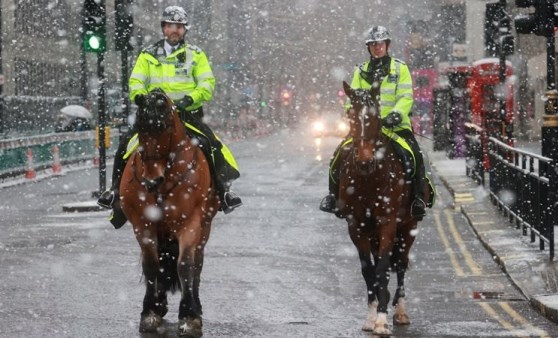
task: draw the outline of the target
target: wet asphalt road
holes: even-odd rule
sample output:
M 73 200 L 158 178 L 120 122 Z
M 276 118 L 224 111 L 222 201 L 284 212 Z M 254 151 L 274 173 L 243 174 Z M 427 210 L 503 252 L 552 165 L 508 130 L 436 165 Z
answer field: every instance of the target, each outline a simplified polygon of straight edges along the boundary
M 297 131 L 229 144 L 238 159 L 242 176 L 232 187 L 243 197 L 244 206 L 228 216 L 220 214 L 215 218 L 206 256 L 200 291 L 204 312 L 204 337 L 365 337 L 371 335 L 360 330 L 367 313 L 365 287 L 356 253 L 348 236 L 345 222 L 318 210 L 317 205 L 327 189 L 327 164 L 338 139 L 326 138 L 319 144 L 305 133 Z M 65 203 L 89 200 L 92 191 L 98 188 L 98 173 L 94 168 L 68 172 L 63 176 L 0 189 L 0 337 L 174 337 L 177 321 L 178 294 L 169 298 L 170 308 L 160 334 L 142 335 L 138 330 L 143 294 L 139 250 L 129 224 L 116 232 L 106 220 L 107 212 L 63 213 L 62 207 Z M 461 214 L 451 208 L 452 202 L 448 193 L 436 178 L 440 195 L 436 206 L 419 226 L 418 236 L 412 250 L 412 267 L 407 276 L 407 300 L 411 326 L 394 328 L 394 335 L 400 337 L 467 336 L 501 337 L 558 335 L 558 327 L 538 314 L 512 285 L 475 237 Z

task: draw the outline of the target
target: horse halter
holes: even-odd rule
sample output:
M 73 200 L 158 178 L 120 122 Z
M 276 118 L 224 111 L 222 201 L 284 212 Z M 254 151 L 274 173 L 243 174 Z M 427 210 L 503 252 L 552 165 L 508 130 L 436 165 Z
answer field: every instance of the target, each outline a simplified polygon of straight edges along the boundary
M 176 155 L 175 142 L 175 128 L 173 116 L 174 112 L 172 101 L 161 91 L 157 89 L 147 94 L 143 103 L 139 105 L 138 117 L 136 126 L 140 134 L 140 141 L 142 134 L 147 135 L 155 144 L 151 145 L 150 153 L 140 145 L 139 155 L 144 169 L 147 162 L 165 161 L 165 165 L 162 176 L 152 179 L 141 178 L 140 180 L 147 190 L 151 192 L 157 189 L 164 180 L 168 171 L 174 164 Z M 159 140 L 155 141 L 158 137 L 164 136 L 167 139 L 165 143 L 159 144 Z M 165 148 L 164 154 L 160 151 Z

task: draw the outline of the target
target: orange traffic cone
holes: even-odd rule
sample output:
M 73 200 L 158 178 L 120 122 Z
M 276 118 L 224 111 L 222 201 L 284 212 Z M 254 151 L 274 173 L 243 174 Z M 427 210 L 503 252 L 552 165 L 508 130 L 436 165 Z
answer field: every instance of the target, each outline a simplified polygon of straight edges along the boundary
M 27 155 L 27 166 L 25 174 L 25 178 L 28 179 L 35 179 L 37 175 L 34 167 L 33 160 L 33 156 L 31 148 L 28 147 L 26 157 Z
M 53 159 L 52 170 L 53 174 L 60 174 L 62 173 L 62 169 L 59 156 L 59 149 L 57 145 L 54 145 L 53 150 Z

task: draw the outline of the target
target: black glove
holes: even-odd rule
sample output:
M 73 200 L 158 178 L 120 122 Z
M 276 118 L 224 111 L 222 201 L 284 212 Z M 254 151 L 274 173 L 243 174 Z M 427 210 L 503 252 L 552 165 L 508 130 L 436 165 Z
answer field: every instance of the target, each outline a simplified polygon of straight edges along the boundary
M 185 97 L 179 100 L 175 103 L 178 110 L 183 112 L 187 110 L 185 109 L 190 106 L 194 103 L 193 99 L 189 96 L 185 96 Z
M 387 127 L 388 128 L 392 128 L 400 124 L 402 120 L 401 114 L 399 112 L 393 111 L 392 111 L 384 118 L 382 122 L 383 126 Z
M 144 105 L 145 103 L 145 95 L 141 94 L 139 94 L 134 97 L 134 102 L 138 107 Z

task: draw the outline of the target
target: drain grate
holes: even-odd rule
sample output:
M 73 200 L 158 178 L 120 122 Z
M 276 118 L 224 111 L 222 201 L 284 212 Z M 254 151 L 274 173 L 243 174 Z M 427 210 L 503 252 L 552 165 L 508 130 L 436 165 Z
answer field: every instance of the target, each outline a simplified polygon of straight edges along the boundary
M 494 301 L 492 300 L 501 301 L 525 301 L 522 298 L 501 292 L 493 291 L 473 291 L 472 295 L 472 299 L 476 301 Z

